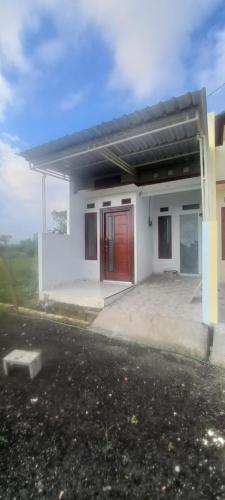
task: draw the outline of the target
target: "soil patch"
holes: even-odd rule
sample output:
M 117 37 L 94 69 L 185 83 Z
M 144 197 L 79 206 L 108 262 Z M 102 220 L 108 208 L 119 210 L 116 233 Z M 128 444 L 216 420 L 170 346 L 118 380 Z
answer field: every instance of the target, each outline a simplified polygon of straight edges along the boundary
M 179 357 L 165 354 L 133 344 L 125 343 L 74 328 L 2 313 L 0 317 L 0 346 L 1 358 L 15 348 L 42 349 L 43 369 L 32 382 L 25 371 L 14 370 L 6 378 L 0 366 L 0 498 L 5 500 L 20 499 L 142 499 L 146 500 L 169 499 L 225 499 L 225 380 L 222 372 L 212 367 Z

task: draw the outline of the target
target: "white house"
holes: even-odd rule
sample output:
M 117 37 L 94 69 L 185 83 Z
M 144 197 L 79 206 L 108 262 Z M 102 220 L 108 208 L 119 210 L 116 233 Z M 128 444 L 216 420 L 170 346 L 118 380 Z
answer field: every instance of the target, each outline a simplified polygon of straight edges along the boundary
M 45 294 L 58 301 L 103 308 L 104 300 L 142 282 L 152 274 L 171 271 L 187 275 L 202 275 L 203 310 L 202 319 L 205 324 L 215 323 L 217 319 L 217 274 L 212 272 L 216 258 L 216 247 L 213 243 L 216 229 L 215 200 L 216 189 L 212 126 L 212 116 L 208 127 L 205 89 L 180 96 L 111 121 L 59 139 L 21 153 L 30 162 L 30 168 L 43 174 L 43 211 L 45 203 L 45 176 L 51 175 L 68 180 L 70 187 L 67 235 L 46 233 L 45 223 L 39 238 L 39 284 L 40 298 Z

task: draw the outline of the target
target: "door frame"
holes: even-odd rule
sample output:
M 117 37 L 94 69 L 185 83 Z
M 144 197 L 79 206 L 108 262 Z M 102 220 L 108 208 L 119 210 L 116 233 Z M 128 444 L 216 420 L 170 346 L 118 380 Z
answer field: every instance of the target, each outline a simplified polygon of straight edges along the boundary
M 100 281 L 104 281 L 104 217 L 105 213 L 122 212 L 130 212 L 131 220 L 131 268 L 132 266 L 131 273 L 131 283 L 134 283 L 134 206 L 130 204 L 128 205 L 113 207 L 101 208 L 100 211 Z M 116 282 L 118 280 L 115 280 L 115 284 Z

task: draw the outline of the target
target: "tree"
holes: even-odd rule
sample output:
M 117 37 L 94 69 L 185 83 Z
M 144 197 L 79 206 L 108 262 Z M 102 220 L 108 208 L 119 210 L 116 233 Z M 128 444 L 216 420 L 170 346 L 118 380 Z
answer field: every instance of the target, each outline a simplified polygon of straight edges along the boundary
M 28 239 L 21 240 L 17 246 L 18 250 L 20 250 L 25 253 L 28 257 L 34 257 L 37 253 L 37 246 L 38 246 L 37 242 L 37 238 L 26 238 Z
M 7 246 L 9 242 L 12 238 L 12 236 L 11 235 L 3 234 L 1 235 L 0 236 L 0 246 L 7 247 Z
M 67 232 L 67 212 L 66 210 L 60 211 L 53 210 L 51 213 L 55 226 L 53 229 L 54 234 L 55 233 L 62 234 L 66 234 Z

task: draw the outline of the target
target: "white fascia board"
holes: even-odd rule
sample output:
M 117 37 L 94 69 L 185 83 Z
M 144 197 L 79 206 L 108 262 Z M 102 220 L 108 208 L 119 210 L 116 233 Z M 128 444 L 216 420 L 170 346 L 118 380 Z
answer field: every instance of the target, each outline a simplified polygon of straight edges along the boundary
M 95 190 L 82 190 L 78 192 L 86 199 L 92 197 L 90 198 L 95 198 L 104 196 L 108 196 L 118 194 L 134 193 L 139 191 L 140 188 L 138 187 L 134 184 L 129 184 L 127 185 L 123 185 L 115 187 L 101 189 Z
M 138 187 L 134 184 L 130 184 L 121 186 L 96 190 L 82 190 L 78 192 L 84 199 L 95 198 L 113 195 L 118 194 L 135 193 L 139 193 L 143 197 L 152 196 L 162 194 L 172 193 L 193 190 L 197 190 L 201 189 L 201 182 L 200 177 L 189 178 L 173 181 L 169 181 L 162 183 L 152 184 Z
M 200 177 L 184 179 L 173 181 L 169 181 L 161 183 L 143 186 L 144 187 L 139 188 L 142 197 L 153 196 L 163 194 L 173 193 L 192 190 L 197 190 L 201 189 L 201 182 Z

